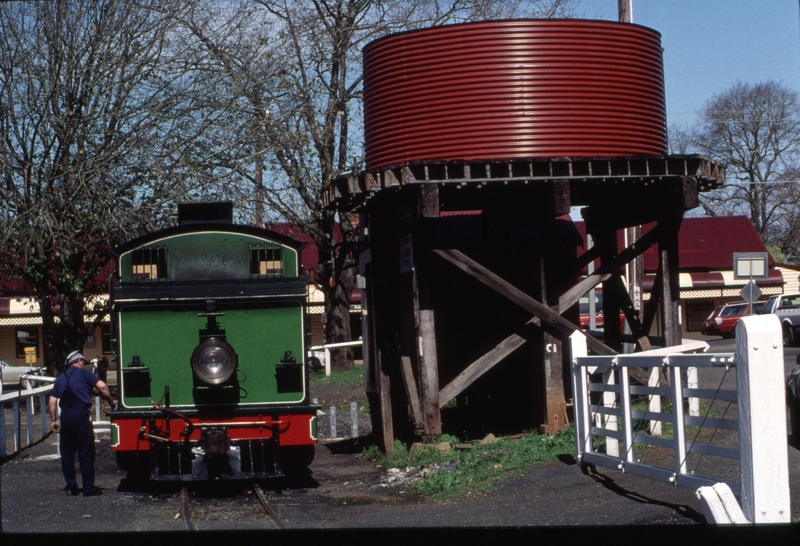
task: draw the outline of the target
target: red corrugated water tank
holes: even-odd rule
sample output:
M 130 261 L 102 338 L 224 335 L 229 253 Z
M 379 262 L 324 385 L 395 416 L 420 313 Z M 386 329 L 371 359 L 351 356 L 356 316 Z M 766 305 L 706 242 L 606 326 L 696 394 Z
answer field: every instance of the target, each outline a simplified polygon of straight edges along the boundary
M 543 20 L 520 19 L 458 24 L 396 34 L 373 41 L 364 48 L 364 90 L 366 165 L 368 169 L 417 160 L 453 160 L 654 155 L 667 154 L 666 119 L 662 51 L 659 32 L 638 25 L 596 20 L 555 19 Z

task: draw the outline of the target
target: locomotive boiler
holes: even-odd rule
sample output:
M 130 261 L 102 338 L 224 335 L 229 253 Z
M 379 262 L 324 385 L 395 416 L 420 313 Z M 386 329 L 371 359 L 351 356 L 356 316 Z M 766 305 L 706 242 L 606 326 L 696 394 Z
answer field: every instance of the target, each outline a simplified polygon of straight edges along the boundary
M 313 461 L 317 435 L 316 406 L 310 404 L 305 349 L 307 281 L 299 275 L 299 242 L 262 228 L 232 224 L 232 203 L 188 203 L 179 205 L 179 224 L 129 241 L 116 250 L 117 272 L 111 291 L 112 324 L 119 391 L 118 405 L 110 412 L 111 442 L 119 467 L 158 480 L 204 480 L 279 476 L 292 469 L 306 467 Z

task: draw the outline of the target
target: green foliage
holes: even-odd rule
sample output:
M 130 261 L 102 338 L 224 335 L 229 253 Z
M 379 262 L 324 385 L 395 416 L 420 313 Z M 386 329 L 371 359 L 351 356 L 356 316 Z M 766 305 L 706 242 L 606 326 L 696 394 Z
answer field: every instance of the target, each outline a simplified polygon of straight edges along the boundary
M 781 264 L 788 263 L 787 259 L 784 253 L 777 245 L 771 244 L 767 244 L 766 247 L 768 251 L 774 260 L 778 263 L 783 263 Z
M 331 385 L 348 386 L 357 386 L 363 383 L 363 366 L 353 366 L 345 370 L 332 370 L 330 376 L 326 376 L 323 370 L 310 374 L 310 386 L 329 384 Z
M 430 467 L 438 463 L 447 462 L 446 469 L 434 469 L 428 476 L 412 484 L 409 489 L 431 499 L 460 494 L 468 491 L 474 494 L 486 490 L 495 482 L 524 471 L 532 466 L 555 460 L 560 455 L 574 455 L 574 428 L 571 426 L 554 435 L 543 435 L 533 432 L 518 439 L 502 438 L 491 444 L 474 446 L 468 450 L 443 453 L 432 445 L 410 453 L 406 446 L 396 440 L 394 452 L 384 455 L 374 446 L 365 450 L 362 454 L 365 458 L 376 461 L 385 468 L 404 468 L 410 466 Z M 448 435 L 441 439 L 452 444 L 459 443 L 458 439 Z
M 440 441 L 449 443 L 452 447 L 460 443 L 460 441 L 458 437 L 448 434 L 443 434 L 440 440 Z

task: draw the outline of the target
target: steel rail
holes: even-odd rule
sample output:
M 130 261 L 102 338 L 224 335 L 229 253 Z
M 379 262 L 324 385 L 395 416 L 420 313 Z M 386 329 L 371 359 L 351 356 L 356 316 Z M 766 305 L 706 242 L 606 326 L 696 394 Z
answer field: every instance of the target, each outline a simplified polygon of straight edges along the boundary
M 180 513 L 183 520 L 186 526 L 187 530 L 192 531 L 197 531 L 197 527 L 195 525 L 191 520 L 189 516 L 188 505 L 188 496 L 187 489 L 183 487 L 181 494 L 181 504 Z
M 286 527 L 275 510 L 269 502 L 262 490 L 257 484 L 254 484 L 253 488 L 260 502 L 266 513 L 270 516 L 273 523 L 278 529 L 286 529 Z

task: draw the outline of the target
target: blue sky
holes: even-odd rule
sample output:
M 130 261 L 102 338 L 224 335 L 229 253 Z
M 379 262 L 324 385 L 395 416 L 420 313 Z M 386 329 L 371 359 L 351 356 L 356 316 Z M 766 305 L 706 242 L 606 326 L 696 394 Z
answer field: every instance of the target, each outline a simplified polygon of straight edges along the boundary
M 668 124 L 689 124 L 697 122 L 697 113 L 712 96 L 729 88 L 739 80 L 752 83 L 775 80 L 800 93 L 800 0 L 633 0 L 633 22 L 661 32 L 664 57 Z M 577 10 L 586 18 L 595 19 L 618 20 L 617 0 L 577 0 Z

